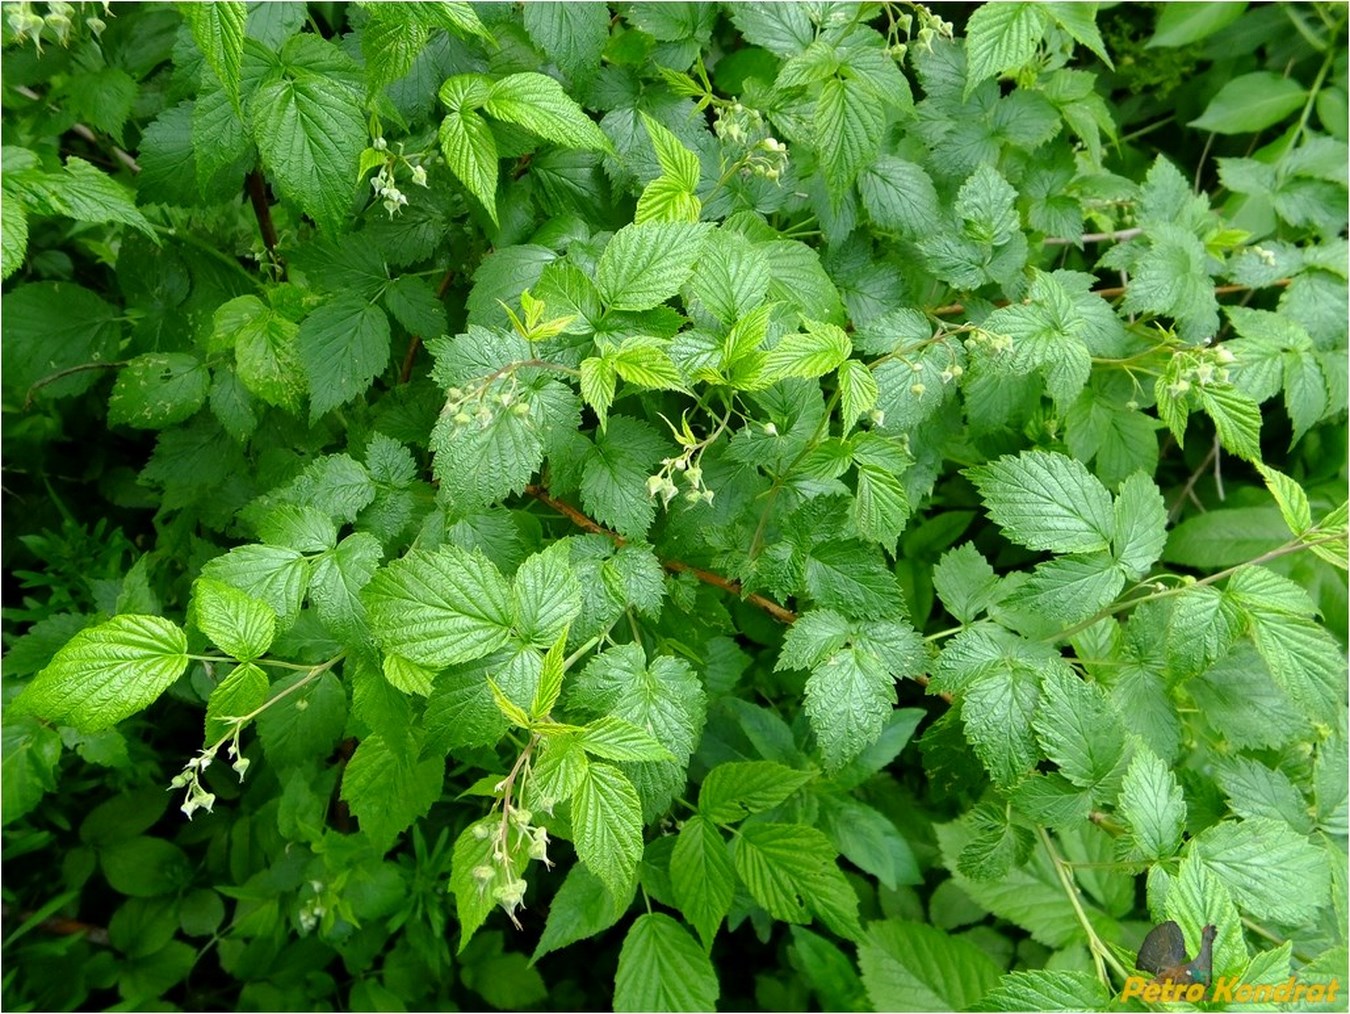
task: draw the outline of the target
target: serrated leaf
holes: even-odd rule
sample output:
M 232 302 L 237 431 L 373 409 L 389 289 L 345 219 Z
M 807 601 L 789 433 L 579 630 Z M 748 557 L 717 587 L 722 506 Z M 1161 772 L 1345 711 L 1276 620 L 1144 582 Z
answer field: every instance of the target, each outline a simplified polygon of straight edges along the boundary
M 320 306 L 302 321 L 297 338 L 297 348 L 311 391 L 311 423 L 328 411 L 365 392 L 373 380 L 388 364 L 390 353 L 390 331 L 388 318 L 383 310 L 356 294 L 343 294 Z
M 1141 472 L 1133 475 L 1123 484 L 1114 504 L 1114 530 L 1112 542 L 1113 555 L 1131 580 L 1141 579 L 1160 557 L 1167 540 L 1167 513 L 1161 493 L 1154 482 Z
M 609 764 L 595 763 L 588 766 L 572 798 L 572 826 L 577 855 L 615 896 L 622 896 L 632 885 L 637 863 L 643 852 L 641 803 L 631 782 L 619 769 Z
M 438 134 L 441 150 L 449 167 L 469 191 L 483 206 L 493 223 L 497 223 L 496 195 L 498 160 L 497 147 L 491 129 L 484 118 L 471 108 L 452 110 L 442 121 Z
M 493 118 L 517 124 L 546 139 L 567 147 L 612 152 L 612 144 L 602 131 L 564 91 L 556 80 L 544 74 L 525 72 L 508 75 L 491 83 L 482 108 Z
M 713 1010 L 718 999 L 719 987 L 715 970 L 709 958 L 680 924 L 664 913 L 647 913 L 635 920 L 626 937 L 620 953 L 614 992 L 614 1010 L 622 1012 Z
M 1110 492 L 1079 462 L 1056 452 L 1026 451 L 1017 456 L 1007 455 L 966 472 L 980 491 L 989 514 L 1008 538 L 1031 549 L 1059 552 L 1089 552 L 1106 548 L 1115 528 Z
M 816 103 L 813 120 L 814 143 L 824 177 L 832 197 L 838 202 L 851 186 L 858 175 L 877 155 L 885 125 L 885 108 L 881 98 L 865 80 L 857 77 L 831 77 L 823 85 Z
M 712 769 L 702 783 L 698 801 L 700 813 L 709 821 L 719 824 L 733 823 L 750 814 L 762 812 L 779 805 L 814 777 L 813 772 L 794 769 L 769 761 L 723 762 Z
M 594 756 L 615 761 L 675 761 L 674 755 L 652 735 L 629 721 L 611 715 L 601 717 L 586 724 L 578 734 L 578 741 L 586 752 Z
M 616 900 L 601 881 L 582 864 L 573 864 L 549 905 L 547 921 L 530 962 L 537 962 L 541 957 L 578 941 L 592 937 L 614 925 L 631 903 L 631 895 Z
M 508 848 L 505 868 L 494 861 L 494 838 L 500 827 L 500 816 L 492 815 L 471 823 L 458 837 L 453 848 L 449 890 L 455 894 L 457 915 L 461 933 L 458 950 L 462 952 L 474 934 L 498 904 L 492 893 L 496 887 L 507 882 L 518 880 L 521 872 L 529 861 L 526 849 Z
M 1044 673 L 1042 692 L 1033 722 L 1039 741 L 1046 754 L 1070 781 L 1083 788 L 1098 789 L 1122 773 L 1118 770 L 1125 752 L 1125 736 L 1121 722 L 1100 688 L 1056 667 Z
M 951 936 L 934 927 L 897 920 L 872 923 L 866 940 L 859 949 L 859 963 L 869 999 L 876 1010 L 962 1010 L 970 1008 L 999 980 L 999 968 L 987 955 L 970 941 Z
M 181 628 L 163 617 L 122 614 L 109 621 L 80 631 L 64 645 L 13 702 L 16 709 L 89 732 L 107 729 L 154 702 L 187 668 L 187 641 Z
M 263 670 L 253 663 L 244 663 L 235 667 L 212 691 L 208 699 L 205 720 L 204 746 L 212 746 L 230 732 L 236 721 L 255 711 L 267 700 L 269 681 Z
M 123 424 L 142 429 L 160 429 L 188 419 L 200 409 L 206 399 L 210 380 L 209 373 L 196 357 L 183 353 L 155 353 L 135 357 L 120 371 L 109 400 L 108 423 Z
M 326 233 L 336 233 L 348 216 L 356 183 L 360 157 L 367 135 L 360 94 L 341 81 L 324 73 L 302 72 L 293 78 L 283 78 L 260 86 L 250 101 L 255 139 L 265 168 L 273 176 L 282 194 L 311 216 Z
M 1258 919 L 1300 925 L 1329 902 L 1330 882 L 1329 856 L 1324 848 L 1318 848 L 1283 822 L 1264 818 L 1252 818 L 1241 821 L 1224 821 L 1209 828 L 1197 836 L 1191 844 L 1192 853 L 1225 883 L 1237 903 Z M 1288 885 L 1291 881 L 1300 884 L 1300 890 L 1290 892 Z
M 1216 385 L 1196 388 L 1201 405 L 1214 422 L 1219 439 L 1224 448 L 1249 461 L 1258 461 L 1261 457 L 1260 443 L 1261 413 L 1260 408 L 1255 401 L 1231 386 Z
M 539 679 L 530 710 L 531 718 L 540 719 L 548 716 L 560 696 L 565 672 L 563 665 L 568 635 L 568 629 L 564 628 L 546 654 L 542 663 Z
M 278 628 L 284 629 L 290 626 L 299 614 L 304 593 L 310 577 L 310 564 L 298 550 L 278 546 L 244 545 L 207 562 L 202 571 L 202 576 L 223 581 L 267 603 L 276 612 Z
M 1112 999 L 1098 980 L 1090 972 L 1082 971 L 1039 969 L 1011 972 L 1002 976 L 994 987 L 984 994 L 979 1003 L 980 1009 L 992 1011 L 1016 1011 L 1033 1010 L 1051 1012 L 1105 1009 Z
M 699 934 L 706 949 L 710 949 L 718 928 L 730 909 L 735 891 L 735 874 L 727 843 L 710 818 L 695 816 L 684 822 L 670 857 L 670 873 L 675 902 Z
M 343 772 L 341 798 L 347 802 L 360 823 L 361 830 L 377 844 L 387 847 L 417 819 L 424 816 L 440 796 L 444 777 L 444 762 L 438 757 L 418 761 L 390 748 L 381 735 L 373 734 L 362 740 Z
M 196 624 L 211 641 L 228 654 L 242 661 L 254 659 L 266 653 L 274 637 L 277 619 L 275 610 L 265 602 L 221 581 L 200 577 L 193 586 L 193 613 Z
M 247 15 L 247 4 L 240 2 L 221 2 L 206 4 L 187 3 L 179 5 L 179 9 L 188 25 L 194 41 L 237 109 L 240 101 L 240 82 Z
M 416 663 L 435 669 L 484 657 L 506 645 L 512 624 L 509 585 L 492 564 L 477 551 L 471 553 L 454 546 L 443 546 L 433 552 L 415 550 L 376 573 L 363 595 L 372 632 L 385 650 L 399 653 Z
M 852 353 L 852 346 L 847 334 L 838 326 L 807 319 L 803 321 L 807 330 L 803 333 L 788 333 L 768 353 L 764 367 L 770 378 L 801 377 L 810 379 L 822 376 L 838 367 Z
M 774 918 L 791 923 L 804 924 L 809 921 L 812 888 L 827 866 L 834 867 L 834 854 L 827 838 L 816 829 L 802 825 L 778 823 L 750 823 L 743 826 L 733 844 L 733 860 L 736 871 L 754 899 Z
M 611 309 L 639 311 L 657 306 L 678 292 L 688 278 L 711 228 L 708 223 L 651 222 L 627 226 L 617 232 L 605 247 L 597 267 L 596 281 L 603 301 Z
M 967 71 L 963 96 L 968 98 L 979 83 L 1004 72 L 1019 68 L 1031 60 L 1043 32 L 1043 16 L 1036 4 L 1028 3 L 984 4 L 976 10 L 967 23 Z
M 1179 849 L 1186 820 L 1187 809 L 1181 787 L 1171 769 L 1151 751 L 1138 746 L 1122 781 L 1118 812 L 1130 827 L 1128 846 L 1130 857 L 1154 861 L 1170 858 Z

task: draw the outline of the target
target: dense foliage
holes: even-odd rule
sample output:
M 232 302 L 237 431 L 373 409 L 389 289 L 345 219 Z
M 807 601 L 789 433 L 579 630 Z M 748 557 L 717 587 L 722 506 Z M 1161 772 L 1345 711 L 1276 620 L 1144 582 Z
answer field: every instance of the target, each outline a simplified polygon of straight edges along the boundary
M 1170 918 L 1194 954 L 1204 925 L 1216 926 L 1212 974 L 1257 983 L 1346 981 L 1346 36 L 1343 4 L 1137 4 L 677 3 L 72 5 L 4 4 L 3 207 L 5 1005 L 9 1009 L 837 1009 L 1114 1009 L 1146 931 Z

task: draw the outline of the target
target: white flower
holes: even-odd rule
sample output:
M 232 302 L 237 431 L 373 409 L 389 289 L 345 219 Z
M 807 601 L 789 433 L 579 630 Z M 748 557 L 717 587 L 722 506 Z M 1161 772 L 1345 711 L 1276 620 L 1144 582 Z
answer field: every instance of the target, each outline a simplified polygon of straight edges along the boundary
M 412 179 L 415 184 L 424 187 L 429 187 L 426 170 L 423 166 L 419 165 L 412 168 Z

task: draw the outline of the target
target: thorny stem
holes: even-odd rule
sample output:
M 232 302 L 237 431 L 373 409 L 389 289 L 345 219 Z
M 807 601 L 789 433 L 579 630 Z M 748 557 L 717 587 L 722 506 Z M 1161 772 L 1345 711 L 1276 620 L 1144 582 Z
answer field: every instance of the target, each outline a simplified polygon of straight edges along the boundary
M 1044 827 L 1038 826 L 1037 831 L 1052 863 L 1066 895 L 1075 912 L 1078 921 L 1088 938 L 1089 946 L 1098 978 L 1109 992 L 1113 990 L 1106 968 L 1108 962 L 1122 979 L 1128 978 L 1128 972 L 1104 944 L 1097 934 L 1082 905 L 1078 889 L 1066 864 L 1054 847 L 1051 837 Z

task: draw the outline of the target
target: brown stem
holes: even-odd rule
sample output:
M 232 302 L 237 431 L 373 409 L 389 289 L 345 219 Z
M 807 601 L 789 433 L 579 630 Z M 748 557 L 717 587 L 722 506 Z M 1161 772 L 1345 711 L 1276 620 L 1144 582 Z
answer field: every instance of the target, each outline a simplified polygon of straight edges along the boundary
M 399 376 L 399 384 L 406 384 L 410 379 L 412 370 L 416 360 L 417 354 L 423 343 L 421 337 L 417 335 L 411 335 Z M 442 300 L 452 283 L 455 274 L 454 269 L 450 268 L 446 271 L 436 289 L 436 301 Z
M 83 934 L 90 943 L 106 947 L 110 943 L 107 928 L 60 916 L 51 916 L 37 923 L 37 929 L 56 935 L 69 936 Z M 32 917 L 33 913 L 20 910 L 10 904 L 4 904 L 0 911 L 6 921 L 17 919 L 20 923 Z
M 660 562 L 664 569 L 673 573 L 688 573 L 703 582 L 733 594 L 785 624 L 792 624 L 798 619 L 798 613 L 757 593 L 745 594 L 741 582 L 691 565 L 678 560 L 664 560 Z M 627 540 L 622 536 L 606 528 L 570 504 L 554 497 L 540 485 L 530 484 L 525 489 L 526 494 L 558 512 L 584 531 L 604 536 L 618 546 L 627 545 Z M 926 687 L 929 682 L 928 677 L 921 675 L 915 678 L 919 684 Z M 952 700 L 951 694 L 943 693 L 938 695 L 949 704 Z
M 259 226 L 262 239 L 269 253 L 274 253 L 278 238 L 270 212 L 265 181 L 261 169 L 255 168 L 246 176 L 246 188 Z
M 72 375 L 90 370 L 118 368 L 127 364 L 118 360 L 110 362 L 86 363 L 61 370 L 42 378 L 34 383 L 27 392 L 24 404 L 24 412 L 31 407 L 34 395 L 39 389 L 43 387 Z

